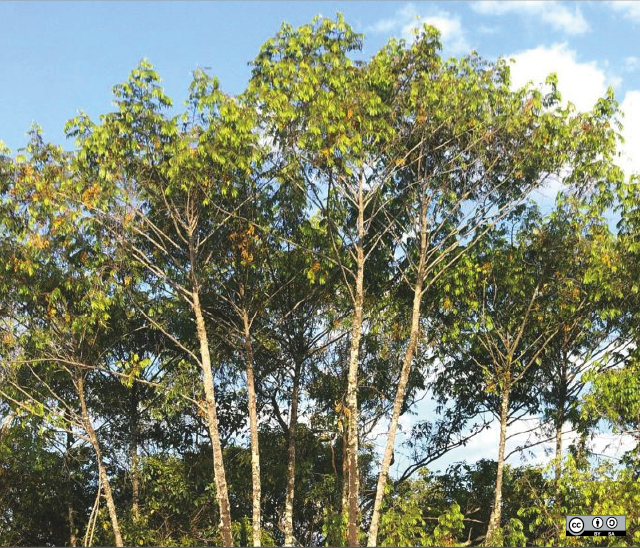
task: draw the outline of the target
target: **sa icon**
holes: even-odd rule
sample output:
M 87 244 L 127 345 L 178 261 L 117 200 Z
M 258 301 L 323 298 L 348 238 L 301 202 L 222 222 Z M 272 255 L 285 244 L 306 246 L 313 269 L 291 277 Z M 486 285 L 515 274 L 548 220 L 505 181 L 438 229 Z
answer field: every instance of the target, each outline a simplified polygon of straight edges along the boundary
M 581 532 L 584 528 L 584 524 L 583 520 L 577 517 L 573 517 L 569 522 L 569 529 L 570 529 L 572 533 L 577 534 Z
M 606 522 L 609 529 L 614 529 L 617 525 L 617 519 L 614 517 L 608 517 Z

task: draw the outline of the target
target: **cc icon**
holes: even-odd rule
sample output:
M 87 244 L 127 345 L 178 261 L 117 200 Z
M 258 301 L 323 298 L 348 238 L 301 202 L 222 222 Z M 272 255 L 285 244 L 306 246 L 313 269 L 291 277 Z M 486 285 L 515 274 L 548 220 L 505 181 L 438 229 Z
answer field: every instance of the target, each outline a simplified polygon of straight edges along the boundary
M 606 521 L 608 529 L 614 529 L 617 525 L 617 519 L 614 517 L 608 517 Z
M 601 529 L 603 525 L 603 519 L 599 517 L 595 517 L 592 521 L 592 526 L 593 524 L 594 529 Z
M 583 530 L 584 526 L 583 520 L 577 517 L 573 517 L 569 522 L 569 528 L 571 532 L 575 534 L 579 533 Z

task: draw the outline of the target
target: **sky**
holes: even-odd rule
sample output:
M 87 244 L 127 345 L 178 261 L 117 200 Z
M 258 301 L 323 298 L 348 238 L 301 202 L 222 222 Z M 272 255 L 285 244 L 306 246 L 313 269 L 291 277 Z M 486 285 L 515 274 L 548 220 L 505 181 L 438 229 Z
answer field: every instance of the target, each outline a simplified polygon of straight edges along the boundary
M 563 98 L 574 103 L 579 110 L 589 110 L 611 85 L 625 114 L 621 164 L 628 174 L 640 170 L 640 2 L 565 2 L 545 1 L 419 2 L 45 2 L 0 2 L 0 138 L 14 153 L 26 144 L 25 133 L 33 122 L 40 123 L 46 139 L 70 149 L 73 145 L 64 139 L 64 124 L 81 109 L 94 119 L 111 109 L 111 87 L 124 80 L 142 58 L 147 58 L 158 70 L 166 92 L 179 105 L 185 100 L 193 69 L 206 68 L 220 80 L 223 91 L 233 94 L 243 91 L 250 73 L 250 63 L 266 40 L 275 34 L 284 20 L 295 26 L 308 23 L 315 14 L 333 17 L 339 11 L 356 31 L 365 34 L 362 58 L 369 58 L 393 36 L 411 40 L 413 26 L 429 22 L 441 31 L 444 56 L 460 56 L 474 50 L 487 59 L 513 58 L 512 77 L 514 87 L 531 80 L 539 85 L 551 71 L 557 73 Z M 496 458 L 497 430 L 496 426 L 468 446 L 447 456 L 438 467 L 466 457 L 471 462 L 483 457 Z M 609 451 L 618 454 L 629 441 L 605 436 L 598 442 L 603 449 L 611 442 Z M 414 419 L 406 416 L 403 425 L 406 432 Z
M 40 123 L 48 140 L 65 145 L 63 127 L 81 108 L 93 118 L 111 109 L 111 87 L 127 78 L 129 72 L 145 57 L 156 66 L 167 92 L 179 105 L 184 101 L 193 69 L 209 67 L 227 93 L 241 93 L 250 73 L 249 62 L 256 56 L 261 45 L 276 32 L 284 20 L 294 25 L 307 24 L 316 13 L 332 17 L 340 11 L 355 30 L 365 34 L 364 59 L 374 54 L 391 36 L 411 38 L 411 28 L 426 21 L 441 30 L 445 56 L 462 55 L 472 50 L 491 60 L 500 56 L 517 59 L 512 71 L 514 86 L 530 80 L 541 83 L 550 71 L 558 72 L 560 91 L 580 109 L 589 109 L 611 84 L 626 113 L 625 122 L 626 154 L 640 150 L 640 44 L 636 36 L 640 28 L 640 2 L 619 2 L 490 1 L 478 2 L 133 2 L 4 2 L 0 3 L 0 138 L 13 152 L 26 144 L 25 133 L 33 122 Z M 626 170 L 640 170 L 640 153 L 624 162 Z

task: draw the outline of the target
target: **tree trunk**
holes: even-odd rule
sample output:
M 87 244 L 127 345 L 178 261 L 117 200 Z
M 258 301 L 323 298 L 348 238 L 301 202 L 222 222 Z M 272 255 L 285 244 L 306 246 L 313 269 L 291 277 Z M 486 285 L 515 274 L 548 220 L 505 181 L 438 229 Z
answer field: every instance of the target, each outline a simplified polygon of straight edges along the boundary
M 130 449 L 131 453 L 131 470 L 132 492 L 132 513 L 134 522 L 139 521 L 139 481 L 138 458 L 138 403 L 137 386 L 134 381 L 130 395 L 131 431 Z
M 220 528 L 223 541 L 225 546 L 233 546 L 230 507 L 219 432 L 214 387 L 214 383 L 207 334 L 199 299 L 198 290 L 193 290 L 192 295 L 192 300 L 196 323 L 197 332 L 200 345 L 201 366 L 203 373 L 203 384 L 205 395 L 209 434 L 212 442 L 214 477 L 217 500 L 220 511 Z
M 349 470 L 348 509 L 348 544 L 352 547 L 359 546 L 359 529 L 358 520 L 359 506 L 358 502 L 359 490 L 358 443 L 358 404 L 357 399 L 359 354 L 362 326 L 362 317 L 364 294 L 364 212 L 363 189 L 364 182 L 362 174 L 360 179 L 358 193 L 358 218 L 357 222 L 358 238 L 356 249 L 357 270 L 356 275 L 356 284 L 354 296 L 354 314 L 351 332 L 349 365 L 347 383 L 348 437 L 347 453 Z
M 509 404 L 510 386 L 506 383 L 502 396 L 500 414 L 500 428 L 499 449 L 494 504 L 490 518 L 484 545 L 487 546 L 495 546 L 502 545 L 501 539 L 498 535 L 500 529 L 501 519 L 501 511 L 502 491 L 506 436 L 507 425 Z
M 293 384 L 288 435 L 288 455 L 287 478 L 287 485 L 285 505 L 284 526 L 284 533 L 285 535 L 284 546 L 293 546 L 294 541 L 293 534 L 293 508 L 295 489 L 295 470 L 296 448 L 296 438 L 298 415 L 299 386 L 301 369 L 301 362 L 299 359 L 295 364 Z
M 73 480 L 70 467 L 69 454 L 73 441 L 72 433 L 67 432 L 66 437 L 66 452 L 65 454 L 66 466 L 68 474 L 68 487 L 67 492 L 68 500 L 67 502 L 68 518 L 70 533 L 69 538 L 71 547 L 77 547 L 77 539 L 75 531 L 75 525 L 73 499 L 74 501 L 73 492 Z
M 414 292 L 412 311 L 410 336 L 395 398 L 392 416 L 390 422 L 386 445 L 378 480 L 367 544 L 369 546 L 377 546 L 377 540 L 380 512 L 389 471 L 394 451 L 395 439 L 400 415 L 404 402 L 408 380 L 413 359 L 418 342 L 420 330 L 420 313 L 427 243 L 426 230 L 426 204 L 423 198 L 421 210 L 421 230 L 420 255 Z
M 123 543 L 121 535 L 113 496 L 103 460 L 101 450 L 97 436 L 90 419 L 86 403 L 84 389 L 84 380 L 82 372 L 78 369 L 76 378 L 78 395 L 80 400 L 83 422 L 96 456 L 100 479 L 102 483 L 115 540 L 116 547 L 122 547 Z
M 349 463 L 347 455 L 348 425 L 343 425 L 342 446 L 342 460 L 343 464 L 342 469 L 343 480 L 342 484 L 341 503 L 341 514 L 343 517 L 348 514 L 348 503 L 349 481 Z
M 77 538 L 75 532 L 75 527 L 74 512 L 73 505 L 70 501 L 68 504 L 68 518 L 70 530 L 70 547 L 77 547 Z
M 555 460 L 555 479 L 556 483 L 560 480 L 562 469 L 562 452 L 563 438 L 564 410 L 564 402 L 562 402 L 561 407 L 559 406 L 557 410 L 556 423 L 556 437 Z
M 253 545 L 257 547 L 261 546 L 261 489 L 258 427 L 254 373 L 253 362 L 254 359 L 251 339 L 249 318 L 246 310 L 243 310 L 244 337 L 248 396 L 249 420 L 251 452 L 252 481 L 253 491 L 253 510 L 252 521 Z
M 561 477 L 562 469 L 562 452 L 563 432 L 562 432 L 564 421 L 564 408 L 557 408 L 557 414 L 555 423 L 556 431 L 555 464 L 555 473 L 556 495 L 556 503 L 559 507 L 560 502 L 559 497 L 558 483 Z
M 558 508 L 561 504 L 559 487 L 559 483 L 562 473 L 563 430 L 565 419 L 565 414 L 567 394 L 567 357 L 563 351 L 562 358 L 561 368 L 562 366 L 560 390 L 557 406 L 555 422 L 556 434 L 555 463 L 555 479 L 556 505 Z

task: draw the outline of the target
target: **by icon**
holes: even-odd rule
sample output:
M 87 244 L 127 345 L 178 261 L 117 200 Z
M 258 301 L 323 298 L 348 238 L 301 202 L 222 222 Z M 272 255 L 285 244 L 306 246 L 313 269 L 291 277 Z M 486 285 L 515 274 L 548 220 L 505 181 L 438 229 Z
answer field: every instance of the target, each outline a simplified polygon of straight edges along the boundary
M 603 519 L 600 517 L 596 517 L 592 520 L 592 524 L 595 529 L 601 529 L 603 525 Z
M 583 529 L 584 528 L 584 524 L 583 520 L 577 517 L 573 517 L 569 522 L 569 529 L 570 529 L 572 533 L 576 534 L 580 533 Z

